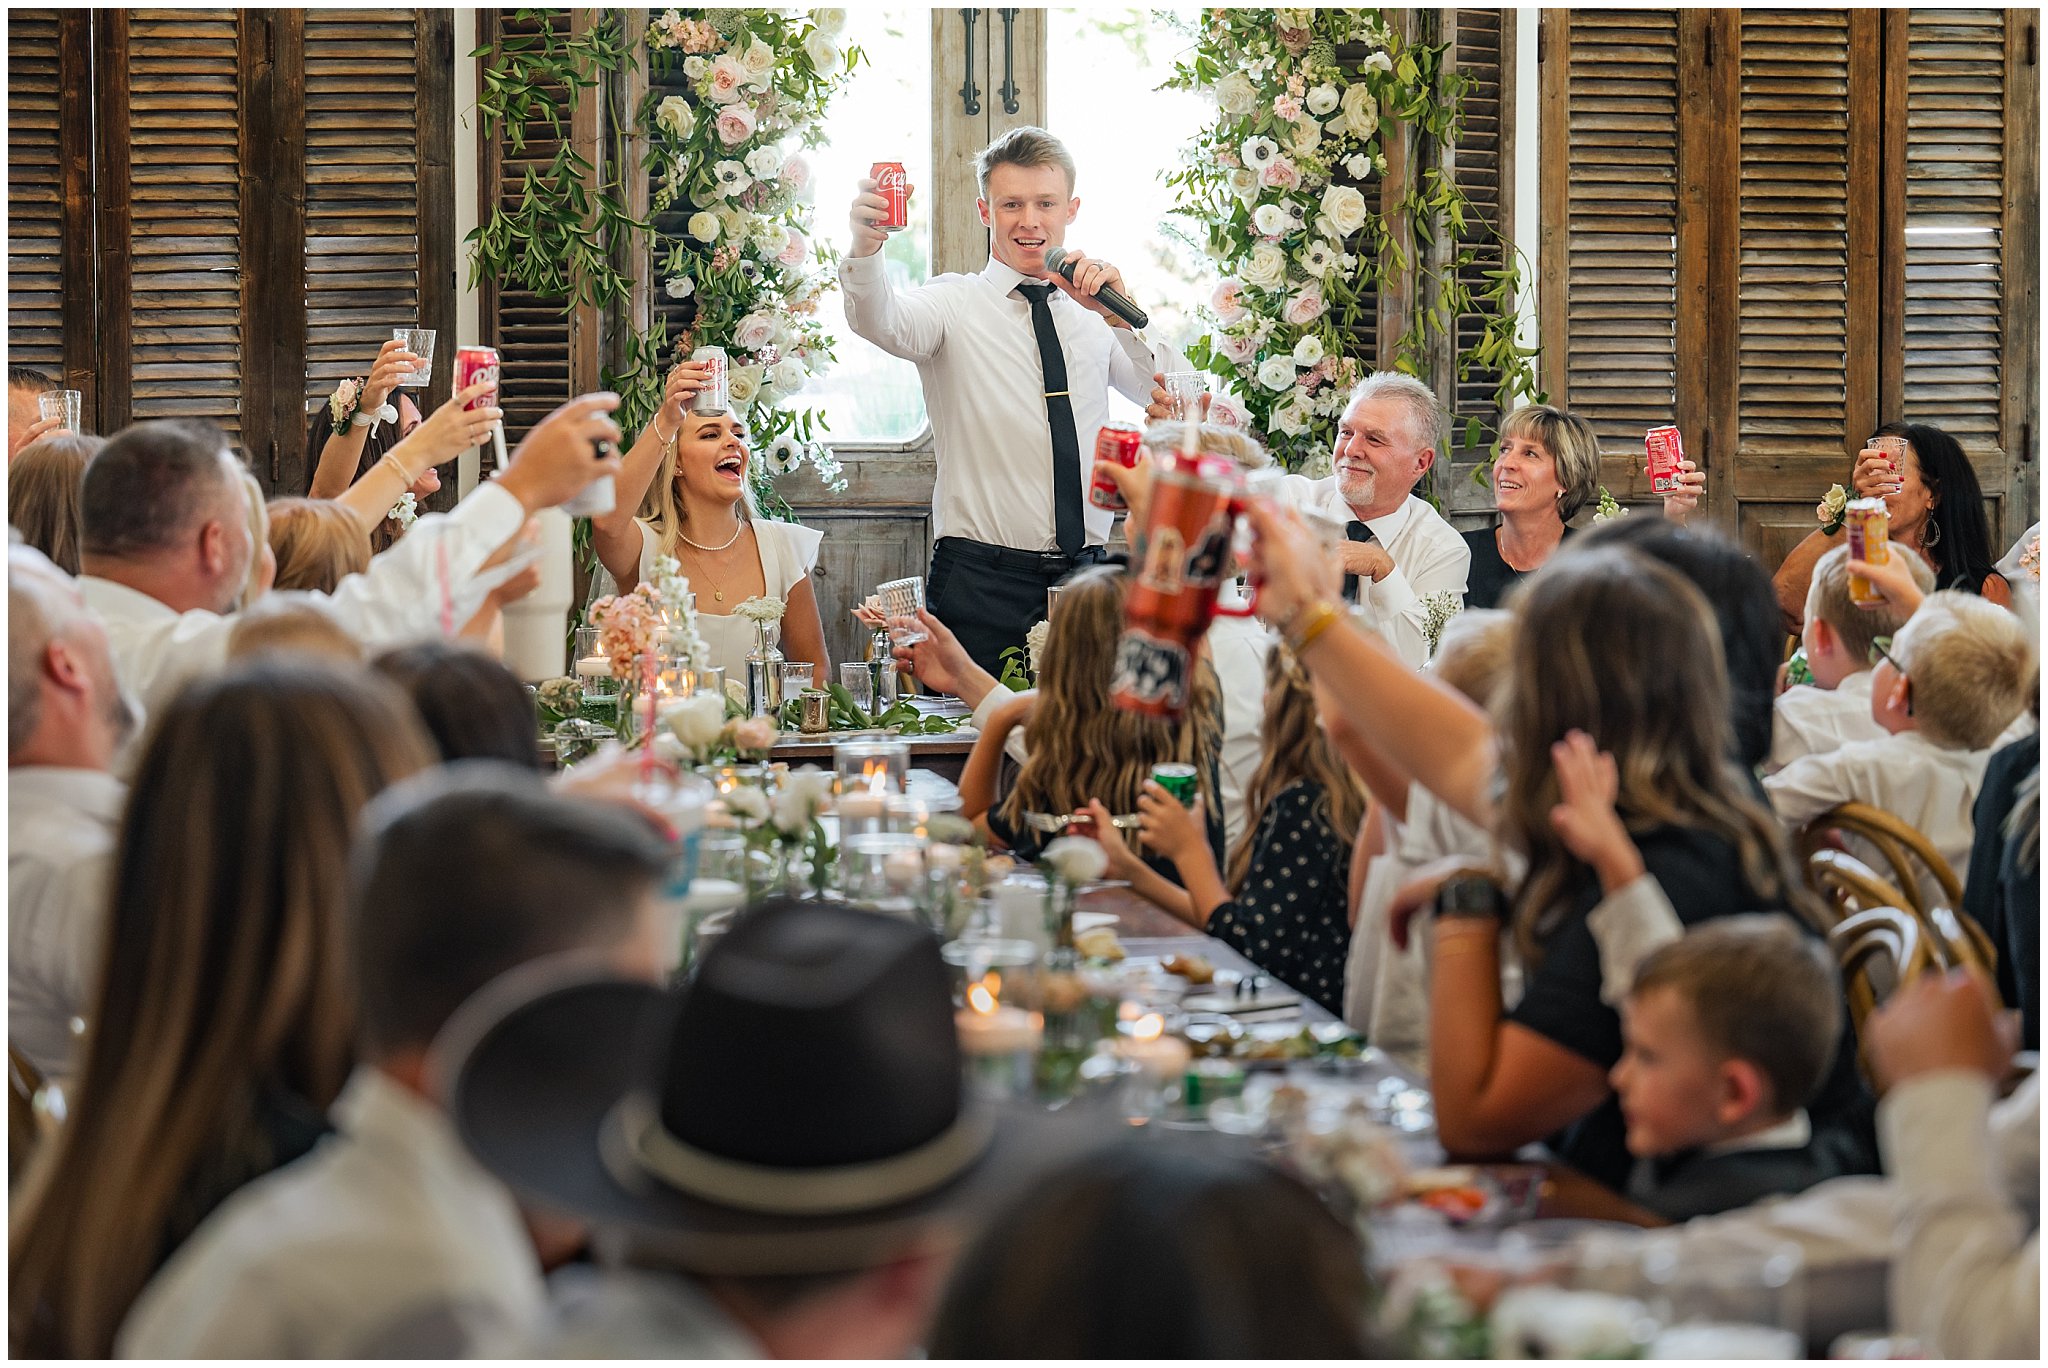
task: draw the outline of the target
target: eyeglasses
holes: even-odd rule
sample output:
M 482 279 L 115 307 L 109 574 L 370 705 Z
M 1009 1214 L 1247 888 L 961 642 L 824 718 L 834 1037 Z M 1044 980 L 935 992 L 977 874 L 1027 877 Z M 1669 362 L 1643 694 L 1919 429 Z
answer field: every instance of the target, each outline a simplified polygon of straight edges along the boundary
M 1901 676 L 1908 673 L 1905 668 L 1891 653 L 1893 638 L 1888 635 L 1873 638 L 1868 654 L 1868 663 L 1874 667 L 1881 661 L 1889 663 Z

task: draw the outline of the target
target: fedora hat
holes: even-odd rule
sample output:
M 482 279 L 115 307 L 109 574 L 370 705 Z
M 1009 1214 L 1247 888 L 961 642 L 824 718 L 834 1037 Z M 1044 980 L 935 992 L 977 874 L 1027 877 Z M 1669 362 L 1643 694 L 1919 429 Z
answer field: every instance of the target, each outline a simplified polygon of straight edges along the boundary
M 685 986 L 663 988 L 593 971 L 589 961 L 530 965 L 499 980 L 465 1006 L 442 1041 L 454 1125 L 479 1160 L 522 1198 L 584 1219 L 633 1251 L 632 1259 L 701 1274 L 823 1273 L 858 1268 L 923 1226 L 992 1175 L 1012 1168 L 1020 1131 L 970 1102 L 962 1078 L 948 971 L 933 935 L 912 923 L 834 904 L 778 902 L 740 917 Z

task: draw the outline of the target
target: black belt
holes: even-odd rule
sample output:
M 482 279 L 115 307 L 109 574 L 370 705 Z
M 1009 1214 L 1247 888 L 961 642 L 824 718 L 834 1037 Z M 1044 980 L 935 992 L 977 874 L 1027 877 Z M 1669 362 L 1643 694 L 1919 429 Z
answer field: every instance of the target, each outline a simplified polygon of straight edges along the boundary
M 1100 563 L 1108 557 L 1106 548 L 1099 545 L 1085 546 L 1072 557 L 1058 551 L 1031 551 L 994 545 L 957 537 L 942 537 L 935 542 L 935 554 L 941 550 L 964 561 L 992 566 L 997 568 L 1052 575 L 1063 574 L 1077 566 Z

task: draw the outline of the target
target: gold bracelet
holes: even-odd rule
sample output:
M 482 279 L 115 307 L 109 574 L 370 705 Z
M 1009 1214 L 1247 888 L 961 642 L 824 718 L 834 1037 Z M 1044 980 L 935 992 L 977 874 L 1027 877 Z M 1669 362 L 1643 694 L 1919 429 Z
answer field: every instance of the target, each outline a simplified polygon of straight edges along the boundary
M 394 471 L 399 475 L 403 486 L 408 489 L 416 482 L 418 477 L 412 476 L 395 456 L 395 451 L 388 451 L 380 458 L 379 465 L 389 464 Z
M 658 422 L 652 422 L 651 425 L 658 440 L 658 449 L 665 449 L 672 445 L 679 437 L 681 427 L 680 423 L 675 433 L 665 437 L 659 431 Z
M 1288 633 L 1286 643 L 1290 652 L 1297 658 L 1337 621 L 1343 616 L 1342 611 L 1326 600 L 1321 600 L 1308 610 L 1306 623 L 1296 631 Z

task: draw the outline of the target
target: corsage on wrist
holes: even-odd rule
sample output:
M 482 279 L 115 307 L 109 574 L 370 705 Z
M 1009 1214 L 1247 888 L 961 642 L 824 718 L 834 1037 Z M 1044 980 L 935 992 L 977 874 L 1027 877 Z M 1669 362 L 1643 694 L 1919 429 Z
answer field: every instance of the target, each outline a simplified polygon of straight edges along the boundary
M 1824 497 L 1817 506 L 1817 519 L 1821 532 L 1831 536 L 1840 531 L 1844 523 L 1846 508 L 1849 497 L 1843 486 L 1836 484 L 1831 486 Z
M 359 407 L 363 382 L 361 378 L 347 378 L 340 381 L 330 398 L 328 405 L 334 435 L 345 435 L 350 425 L 350 420 Z

